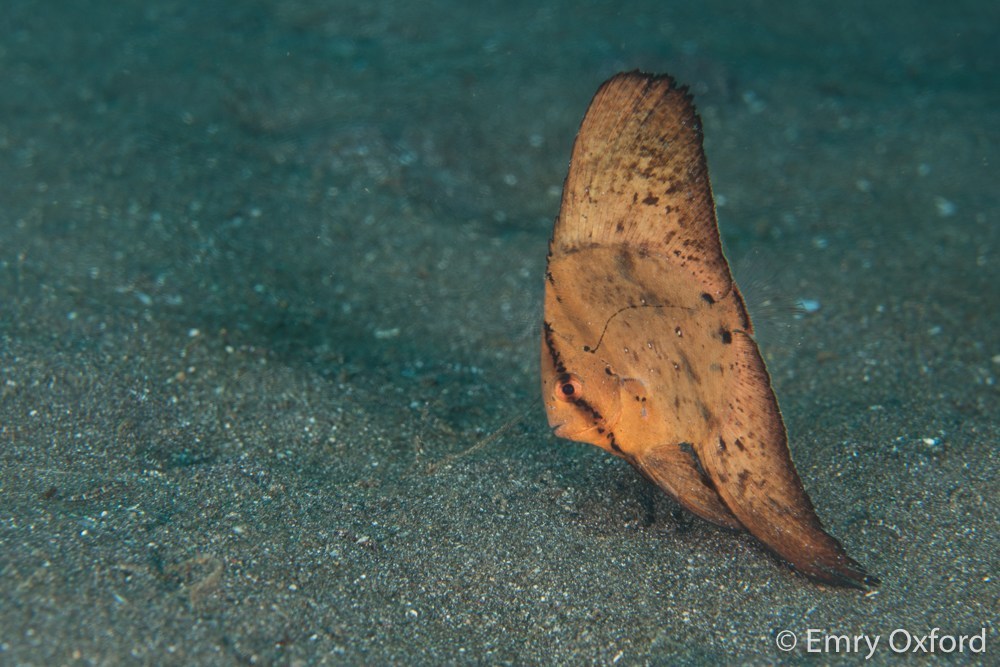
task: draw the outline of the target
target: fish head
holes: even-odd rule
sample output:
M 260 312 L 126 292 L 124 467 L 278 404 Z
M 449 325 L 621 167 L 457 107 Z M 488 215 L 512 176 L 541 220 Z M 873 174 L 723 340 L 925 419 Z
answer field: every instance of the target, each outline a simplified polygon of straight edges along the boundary
M 614 429 L 622 414 L 622 387 L 618 377 L 600 355 L 584 353 L 569 355 L 568 351 L 573 347 L 574 337 L 562 335 L 546 323 L 542 346 L 542 394 L 549 425 L 557 437 L 596 445 L 614 453 L 618 453 L 614 443 Z

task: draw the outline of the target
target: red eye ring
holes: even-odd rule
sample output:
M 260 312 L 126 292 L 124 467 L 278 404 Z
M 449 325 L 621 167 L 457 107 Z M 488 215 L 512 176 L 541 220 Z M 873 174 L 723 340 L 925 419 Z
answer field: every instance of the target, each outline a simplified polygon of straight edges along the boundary
M 557 378 L 557 380 L 554 391 L 555 397 L 560 400 L 566 402 L 577 401 L 582 395 L 583 385 L 579 378 L 573 374 L 565 373 Z

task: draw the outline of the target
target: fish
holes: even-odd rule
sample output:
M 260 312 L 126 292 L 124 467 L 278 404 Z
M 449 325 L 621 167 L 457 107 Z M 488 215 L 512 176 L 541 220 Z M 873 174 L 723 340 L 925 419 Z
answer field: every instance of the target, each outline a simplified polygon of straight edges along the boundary
M 791 460 L 784 421 L 756 340 L 750 316 L 723 252 L 704 149 L 702 124 L 688 89 L 669 76 L 635 71 L 616 75 L 601 85 L 590 104 L 575 140 L 547 258 L 541 346 L 542 396 L 549 424 L 556 436 L 597 446 L 625 460 L 692 514 L 725 528 L 749 533 L 793 568 L 820 583 L 865 589 L 880 585 L 824 528 Z

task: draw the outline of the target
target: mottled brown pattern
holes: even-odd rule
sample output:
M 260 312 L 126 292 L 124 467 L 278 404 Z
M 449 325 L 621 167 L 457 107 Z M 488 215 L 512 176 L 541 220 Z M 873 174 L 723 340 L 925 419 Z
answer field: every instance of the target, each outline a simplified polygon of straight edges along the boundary
M 598 445 L 624 458 L 693 513 L 725 527 L 747 530 L 796 568 L 820 581 L 858 587 L 877 583 L 824 530 L 790 460 L 785 430 L 767 371 L 753 338 L 750 319 L 723 255 L 702 144 L 701 125 L 686 89 L 678 88 L 670 78 L 633 73 L 617 75 L 602 86 L 592 102 L 577 137 L 550 248 L 546 277 L 545 320 L 542 348 L 542 387 L 549 422 L 557 436 Z

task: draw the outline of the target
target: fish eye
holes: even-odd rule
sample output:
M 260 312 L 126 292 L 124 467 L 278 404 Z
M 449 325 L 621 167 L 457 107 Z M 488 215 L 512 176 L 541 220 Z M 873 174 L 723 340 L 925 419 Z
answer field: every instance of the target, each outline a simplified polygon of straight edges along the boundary
M 568 402 L 579 399 L 582 394 L 582 384 L 577 376 L 567 373 L 559 376 L 555 389 L 555 395 L 557 399 Z

